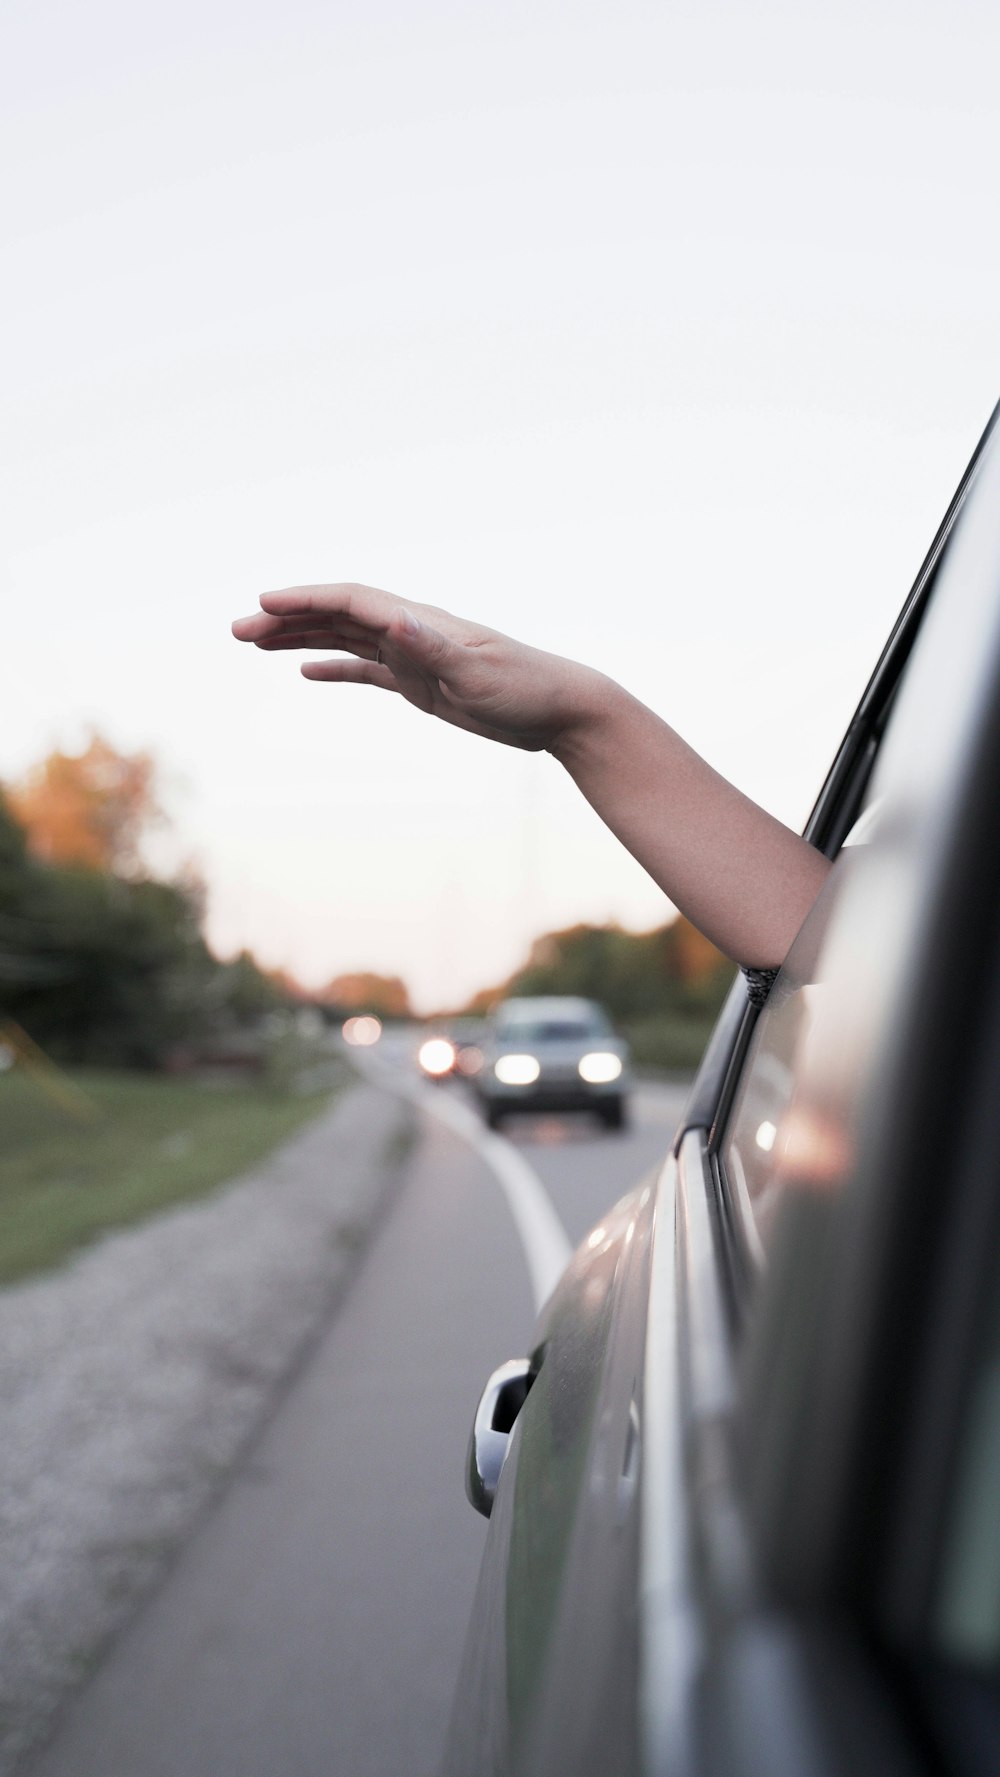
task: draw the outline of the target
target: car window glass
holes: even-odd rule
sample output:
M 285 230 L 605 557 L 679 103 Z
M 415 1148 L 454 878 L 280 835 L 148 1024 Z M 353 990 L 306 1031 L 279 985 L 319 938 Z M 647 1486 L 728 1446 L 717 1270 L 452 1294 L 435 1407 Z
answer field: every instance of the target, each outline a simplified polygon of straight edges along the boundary
M 955 1660 L 995 1670 L 1000 1659 L 1000 1537 L 997 1532 L 997 1502 L 1000 1497 L 1000 1304 L 995 1301 L 991 1324 L 974 1380 L 956 1466 L 956 1477 L 939 1590 L 936 1628 L 942 1651 Z
M 801 930 L 759 1016 L 720 1147 L 722 1163 L 739 1210 L 747 1243 L 758 1262 L 763 1258 L 777 1206 L 791 1178 L 800 1172 L 808 1148 L 809 1164 L 831 1175 L 843 1161 L 842 1096 L 850 1088 L 842 1068 L 849 1065 L 846 1047 L 817 1101 L 807 1110 L 796 1090 L 808 1052 L 826 1034 L 824 1028 L 830 1017 L 825 942 L 827 931 L 858 851 L 872 837 L 877 825 L 878 806 L 869 804 L 857 820 L 821 894 Z M 838 1051 L 827 1039 L 822 1046 Z

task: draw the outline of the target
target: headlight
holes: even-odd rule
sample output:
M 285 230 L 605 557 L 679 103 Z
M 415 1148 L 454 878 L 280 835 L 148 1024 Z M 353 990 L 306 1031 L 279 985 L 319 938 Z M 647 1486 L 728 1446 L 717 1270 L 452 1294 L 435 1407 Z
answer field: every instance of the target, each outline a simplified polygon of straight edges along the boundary
M 611 1052 L 591 1052 L 582 1057 L 578 1064 L 578 1071 L 582 1079 L 589 1084 L 606 1084 L 618 1079 L 622 1072 L 622 1062 L 619 1056 Z
M 451 1071 L 455 1061 L 455 1051 L 453 1045 L 446 1039 L 438 1037 L 425 1040 L 418 1052 L 418 1063 L 425 1073 L 435 1078 L 439 1078 Z
M 373 1015 L 349 1016 L 342 1028 L 343 1039 L 350 1045 L 366 1047 L 377 1043 L 382 1033 L 381 1021 Z
M 534 1056 L 527 1054 L 509 1054 L 499 1057 L 494 1066 L 494 1072 L 497 1079 L 505 1085 L 529 1085 L 538 1079 L 540 1072 L 539 1062 Z

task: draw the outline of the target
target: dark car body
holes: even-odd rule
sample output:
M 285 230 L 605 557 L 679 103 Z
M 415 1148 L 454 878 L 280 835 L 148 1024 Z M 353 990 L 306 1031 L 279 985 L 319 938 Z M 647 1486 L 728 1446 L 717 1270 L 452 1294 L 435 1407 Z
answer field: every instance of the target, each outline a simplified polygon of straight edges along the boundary
M 996 1776 L 1000 1765 L 1000 444 L 994 414 L 842 743 L 806 831 L 836 863 L 762 1011 L 735 988 L 703 1062 L 672 1150 L 658 1174 L 623 1200 L 580 1249 L 540 1318 L 528 1352 L 488 1390 L 470 1455 L 470 1493 L 491 1519 L 447 1756 L 448 1777 L 619 1777 Z

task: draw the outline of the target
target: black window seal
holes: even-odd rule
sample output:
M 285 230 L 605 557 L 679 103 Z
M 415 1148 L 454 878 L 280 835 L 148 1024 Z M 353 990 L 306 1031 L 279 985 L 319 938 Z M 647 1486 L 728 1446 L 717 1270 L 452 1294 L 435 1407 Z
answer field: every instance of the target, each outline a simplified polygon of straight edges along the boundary
M 804 836 L 827 856 L 832 856 L 844 837 L 836 831 L 836 814 L 842 805 L 844 790 L 854 777 L 858 761 L 873 740 L 879 738 L 930 599 L 943 553 L 977 474 L 992 435 L 1000 420 L 1000 405 L 998 401 L 945 514 L 871 676 L 804 829 Z

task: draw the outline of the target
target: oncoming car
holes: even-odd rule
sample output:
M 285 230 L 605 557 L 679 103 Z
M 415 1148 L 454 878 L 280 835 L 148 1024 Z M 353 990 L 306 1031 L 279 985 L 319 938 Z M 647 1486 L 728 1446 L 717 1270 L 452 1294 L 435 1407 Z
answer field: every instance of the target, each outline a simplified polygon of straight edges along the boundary
M 452 1019 L 446 1029 L 435 1029 L 422 1037 L 417 1052 L 417 1064 L 422 1076 L 437 1083 L 453 1078 L 472 1079 L 481 1071 L 484 1059 L 481 1047 L 484 1027 L 481 1019 L 463 1016 Z
M 456 1062 L 456 1049 L 450 1039 L 442 1033 L 437 1032 L 422 1038 L 417 1053 L 417 1063 L 423 1078 L 439 1083 L 448 1078 L 454 1073 Z
M 996 1777 L 1000 1761 L 1000 439 L 996 413 L 943 522 L 831 766 L 806 832 L 834 866 L 762 1008 L 737 984 L 721 1016 L 665 1163 L 619 1202 L 573 1259 L 523 1348 L 491 1375 L 476 1413 L 466 1472 L 470 1499 L 490 1520 L 445 1767 L 454 1777 L 922 1777 Z
M 594 1002 L 580 997 L 516 997 L 500 1003 L 494 1014 L 492 1027 L 483 1046 L 483 1064 L 474 1081 L 488 1125 L 496 1130 L 505 1116 L 514 1111 L 594 1111 L 609 1129 L 622 1129 L 625 1123 L 629 1082 L 627 1045 L 615 1034 L 604 1010 Z

